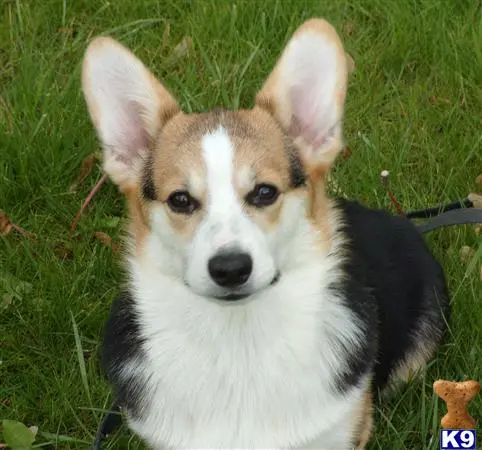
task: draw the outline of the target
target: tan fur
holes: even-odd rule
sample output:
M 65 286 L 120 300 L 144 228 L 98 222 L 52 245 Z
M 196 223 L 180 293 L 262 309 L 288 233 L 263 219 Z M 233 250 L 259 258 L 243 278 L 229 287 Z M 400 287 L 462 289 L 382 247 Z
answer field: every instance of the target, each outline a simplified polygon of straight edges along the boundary
M 290 164 L 286 147 L 289 143 L 287 137 L 273 118 L 264 110 L 256 107 L 251 110 L 229 111 L 216 111 L 208 113 L 187 115 L 182 113 L 177 115 L 164 127 L 154 148 L 153 179 L 159 201 L 163 203 L 171 222 L 171 226 L 181 235 L 192 235 L 203 216 L 203 208 L 190 216 L 172 213 L 165 203 L 168 197 L 173 191 L 187 189 L 203 206 L 207 202 L 205 184 L 206 173 L 202 157 L 201 140 L 206 133 L 216 130 L 219 125 L 226 129 L 235 148 L 234 175 L 244 171 L 249 172 L 252 179 L 249 184 L 234 183 L 241 201 L 257 183 L 273 183 L 282 193 L 279 199 L 274 205 L 260 209 L 245 204 L 245 210 L 261 228 L 268 230 L 277 224 L 284 196 L 290 194 Z M 148 202 L 144 202 L 145 209 L 151 207 Z
M 426 367 L 428 361 L 432 358 L 437 346 L 435 342 L 426 343 L 426 345 L 421 341 L 416 350 L 408 354 L 405 359 L 394 372 L 390 379 L 389 385 L 394 385 L 407 382 L 414 378 L 418 373 Z
M 250 168 L 253 178 L 251 188 L 257 183 L 267 183 L 275 185 L 281 193 L 280 197 L 276 203 L 268 207 L 261 209 L 247 207 L 247 212 L 259 226 L 267 231 L 278 224 L 279 218 L 284 197 L 288 195 L 296 195 L 296 192 L 291 192 L 290 183 L 290 164 L 286 147 L 291 143 L 270 114 L 260 108 L 256 107 L 251 110 L 243 110 L 238 112 L 236 118 L 246 126 L 244 133 L 237 133 L 232 139 L 236 149 L 235 164 L 235 171 L 237 172 L 246 168 Z M 240 198 L 244 197 L 250 190 L 237 185 Z
M 373 403 L 371 390 L 366 392 L 359 410 L 358 410 L 355 418 L 356 422 L 354 442 L 356 445 L 355 450 L 364 450 L 370 439 L 373 427 Z
M 420 325 L 419 329 L 415 332 L 417 345 L 416 345 L 414 350 L 410 351 L 399 365 L 391 376 L 389 385 L 395 386 L 400 383 L 406 383 L 416 376 L 422 370 L 426 367 L 428 361 L 433 357 L 437 347 L 437 339 L 434 337 L 440 334 L 440 331 L 431 326 L 429 322 L 425 322 Z
M 127 201 L 130 221 L 128 225 L 127 247 L 128 247 L 130 252 L 135 251 L 137 255 L 140 255 L 150 231 L 146 214 L 139 196 L 137 188 L 133 187 L 134 188 L 125 188 L 124 191 Z M 131 236 L 135 240 L 131 243 Z
M 146 208 L 162 204 L 169 218 L 172 228 L 181 235 L 192 236 L 203 217 L 203 209 L 196 211 L 191 215 L 175 214 L 167 205 L 167 200 L 170 194 L 177 190 L 187 190 L 202 205 L 206 203 L 206 189 L 205 182 L 206 172 L 201 153 L 201 142 L 202 130 L 208 130 L 198 125 L 205 123 L 206 114 L 187 115 L 181 113 L 171 120 L 162 131 L 154 149 L 153 166 L 153 180 L 158 198 L 155 204 L 147 203 Z M 198 131 L 192 132 L 196 127 Z M 201 180 L 200 184 L 197 180 Z

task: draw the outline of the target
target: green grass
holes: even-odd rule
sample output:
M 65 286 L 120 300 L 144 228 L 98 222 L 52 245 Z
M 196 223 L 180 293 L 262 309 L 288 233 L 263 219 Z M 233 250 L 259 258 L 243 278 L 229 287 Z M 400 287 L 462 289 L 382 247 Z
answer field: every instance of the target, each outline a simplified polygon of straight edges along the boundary
M 77 176 L 82 159 L 99 148 L 80 92 L 79 71 L 82 55 L 91 36 L 108 33 L 130 46 L 177 95 L 186 111 L 198 111 L 220 105 L 228 107 L 249 106 L 291 32 L 307 17 L 323 15 L 337 27 L 357 66 L 350 82 L 346 116 L 346 136 L 353 157 L 338 163 L 333 174 L 347 195 L 371 205 L 392 209 L 379 180 L 381 169 L 391 171 L 391 187 L 406 210 L 456 199 L 476 190 L 475 179 L 482 169 L 481 127 L 482 29 L 480 1 L 474 0 L 312 0 L 246 1 L 130 0 L 38 1 L 3 0 L 0 9 L 0 206 L 12 221 L 38 236 L 35 242 L 12 232 L 0 239 L 0 417 L 39 426 L 38 443 L 51 442 L 55 448 L 86 448 L 85 441 L 91 441 L 105 408 L 109 405 L 111 392 L 97 365 L 102 324 L 122 278 L 117 256 L 93 238 L 94 231 L 103 231 L 118 239 L 125 210 L 123 200 L 111 183 L 104 185 L 80 223 L 75 238 L 69 236 L 69 227 L 83 199 L 101 175 L 98 167 L 73 191 L 68 189 Z M 445 343 L 425 373 L 377 407 L 377 428 L 369 449 L 438 449 L 438 428 L 445 407 L 432 393 L 432 382 L 437 378 L 482 380 L 482 290 L 479 272 L 482 261 L 482 241 L 471 226 L 436 231 L 427 237 L 431 247 L 444 266 L 452 295 L 453 315 Z M 176 59 L 171 55 L 174 48 L 186 35 L 194 40 L 190 55 Z M 458 251 L 465 244 L 477 251 L 468 263 L 461 262 Z M 120 433 L 125 448 L 138 448 L 138 441 L 124 429 Z M 472 405 L 472 414 L 482 421 L 482 395 Z M 110 440 L 110 448 L 119 448 L 119 441 Z

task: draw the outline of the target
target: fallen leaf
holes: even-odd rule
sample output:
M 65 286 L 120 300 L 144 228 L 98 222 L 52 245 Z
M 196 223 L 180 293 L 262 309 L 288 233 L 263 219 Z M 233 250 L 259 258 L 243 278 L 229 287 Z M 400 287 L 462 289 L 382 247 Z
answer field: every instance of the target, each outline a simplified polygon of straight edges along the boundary
M 482 225 L 476 225 L 474 228 L 475 233 L 476 235 L 480 235 L 482 230 Z
M 9 233 L 12 229 L 16 231 L 26 237 L 36 238 L 36 235 L 27 231 L 21 227 L 10 221 L 10 219 L 4 211 L 0 209 L 0 234 L 5 235 Z
M 69 27 L 61 27 L 57 29 L 57 32 L 65 34 L 72 34 L 73 30 L 73 28 Z
M 7 234 L 11 231 L 13 227 L 10 221 L 8 216 L 1 210 L 0 211 L 0 234 L 6 235 Z
M 482 209 L 482 195 L 480 194 L 474 193 L 470 193 L 468 197 L 468 198 L 472 203 L 474 207 L 474 208 L 481 209 Z
M 59 242 L 54 245 L 53 250 L 55 254 L 59 259 L 64 260 L 72 260 L 73 258 L 73 248 L 71 243 L 67 242 Z
M 356 66 L 355 62 L 353 58 L 350 54 L 346 53 L 345 53 L 347 65 L 348 73 L 350 74 L 355 70 Z
M 193 46 L 193 42 L 191 37 L 185 36 L 175 47 L 172 52 L 170 56 L 166 58 L 165 62 L 170 65 L 173 64 L 183 57 L 189 53 Z
M 482 185 L 482 172 L 476 179 L 476 184 L 481 185 Z
M 355 29 L 355 25 L 354 22 L 350 21 L 343 23 L 343 32 L 345 36 L 351 36 L 353 33 Z
M 92 171 L 98 161 L 98 157 L 96 153 L 91 153 L 82 161 L 78 176 L 76 180 L 70 185 L 69 191 L 74 191 L 78 186 Z
M 2 299 L 0 303 L 0 310 L 5 310 L 12 304 L 14 296 L 10 294 L 3 294 L 2 297 Z
M 31 430 L 22 423 L 20 422 L 6 419 L 2 421 L 3 435 L 6 444 L 13 450 L 26 450 L 30 449 L 32 445 L 35 440 L 35 436 Z
M 447 99 L 442 97 L 437 97 L 433 95 L 429 98 L 430 103 L 434 105 L 440 104 L 444 104 L 448 105 L 451 104 L 450 100 Z
M 343 160 L 345 160 L 351 157 L 352 153 L 351 149 L 347 146 L 344 147 L 342 155 Z
M 77 37 L 78 33 L 78 31 L 76 27 L 72 26 L 66 26 L 62 27 L 59 27 L 57 30 L 58 33 L 63 34 L 66 38 L 73 39 Z
M 118 243 L 115 243 L 109 235 L 103 232 L 98 231 L 94 233 L 94 237 L 100 242 L 107 247 L 111 248 L 113 252 L 117 252 L 121 249 Z
M 21 280 L 15 276 L 8 273 L 0 274 L 0 289 L 8 295 L 12 296 L 13 299 L 22 300 L 24 296 L 30 294 L 32 291 L 33 287 L 31 283 Z
M 462 262 L 467 264 L 471 261 L 476 252 L 474 249 L 468 246 L 462 246 L 460 250 L 460 257 Z

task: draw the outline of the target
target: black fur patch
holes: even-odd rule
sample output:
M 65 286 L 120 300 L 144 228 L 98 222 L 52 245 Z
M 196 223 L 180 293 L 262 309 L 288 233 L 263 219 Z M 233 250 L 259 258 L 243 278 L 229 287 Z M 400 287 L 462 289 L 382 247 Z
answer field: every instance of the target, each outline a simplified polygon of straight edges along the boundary
M 377 310 L 376 301 L 374 297 L 368 289 L 362 284 L 363 276 L 361 266 L 354 255 L 351 256 L 344 265 L 344 272 L 350 274 L 342 281 L 336 284 L 331 285 L 330 289 L 336 292 L 340 298 L 344 298 L 345 306 L 355 314 L 358 324 L 362 327 L 363 337 L 357 345 L 350 348 L 345 348 L 346 365 L 345 370 L 339 375 L 335 381 L 336 387 L 340 392 L 344 392 L 350 388 L 357 385 L 365 375 L 373 369 L 377 346 L 377 331 L 376 314 Z
M 292 188 L 297 188 L 305 185 L 306 181 L 304 169 L 302 164 L 301 159 L 297 151 L 290 147 L 287 151 L 290 165 L 290 184 Z
M 340 378 L 339 388 L 352 384 L 357 381 L 357 373 L 364 371 L 363 358 L 375 357 L 373 384 L 375 392 L 385 387 L 392 373 L 409 353 L 418 347 L 438 342 L 445 327 L 443 316 L 449 315 L 449 301 L 443 270 L 430 253 L 420 233 L 408 219 L 392 216 L 382 211 L 368 209 L 354 202 L 341 201 L 337 204 L 343 214 L 345 222 L 345 232 L 350 241 L 347 247 L 346 280 L 339 286 L 334 287 L 344 292 L 347 304 L 367 327 L 367 343 L 350 356 L 348 363 L 350 370 Z M 422 324 L 429 325 L 427 334 L 420 340 L 417 335 Z
M 142 348 L 142 340 L 137 315 L 134 309 L 132 296 L 125 292 L 120 295 L 113 303 L 104 331 L 104 338 L 101 359 L 101 364 L 114 388 L 117 401 L 120 406 L 128 410 L 134 416 L 138 415 L 141 409 L 142 384 L 133 376 L 129 378 L 119 375 L 126 364 L 135 359 L 137 363 L 142 364 L 143 355 Z
M 147 200 L 153 201 L 157 200 L 157 196 L 156 189 L 154 181 L 152 154 L 149 158 L 144 167 L 142 178 L 142 186 L 141 184 L 142 194 L 143 198 Z

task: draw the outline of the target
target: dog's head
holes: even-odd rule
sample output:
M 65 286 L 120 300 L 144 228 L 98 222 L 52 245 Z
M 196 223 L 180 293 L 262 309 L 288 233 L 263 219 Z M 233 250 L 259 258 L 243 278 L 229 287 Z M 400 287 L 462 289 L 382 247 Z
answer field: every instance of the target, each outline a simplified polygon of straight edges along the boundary
M 318 233 L 317 241 L 322 248 L 330 241 L 329 211 L 323 189 L 326 174 L 342 145 L 342 121 L 347 79 L 347 61 L 340 39 L 331 25 L 320 19 L 312 19 L 303 24 L 291 38 L 274 69 L 257 95 L 255 107 L 251 110 L 215 111 L 199 114 L 184 114 L 168 91 L 131 52 L 110 38 L 98 38 L 91 43 L 86 53 L 83 69 L 83 87 L 89 111 L 103 146 L 105 171 L 127 196 L 129 205 L 137 259 L 154 250 L 159 252 L 159 271 L 180 280 L 196 293 L 204 296 L 231 299 L 240 298 L 269 287 L 288 269 L 298 264 L 296 252 L 310 252 L 313 241 L 304 240 L 304 236 Z

